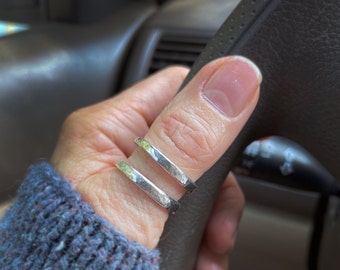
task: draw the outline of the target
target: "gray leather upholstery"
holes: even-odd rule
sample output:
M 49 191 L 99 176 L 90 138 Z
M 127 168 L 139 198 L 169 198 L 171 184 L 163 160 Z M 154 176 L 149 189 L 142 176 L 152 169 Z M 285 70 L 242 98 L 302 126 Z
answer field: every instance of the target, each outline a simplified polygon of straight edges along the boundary
M 196 192 L 183 198 L 182 203 L 183 207 L 169 219 L 159 247 L 162 251 L 163 259 L 162 269 L 191 269 L 194 264 L 203 229 L 218 190 L 233 162 L 249 142 L 260 137 L 270 135 L 280 135 L 296 141 L 309 151 L 340 181 L 340 172 L 338 165 L 340 158 L 340 66 L 340 53 L 339 49 L 340 27 L 339 23 L 340 5 L 339 0 L 319 1 L 306 1 L 284 0 L 262 1 L 246 0 L 240 3 L 218 32 L 197 61 L 188 77 L 186 83 L 208 61 L 227 54 L 243 54 L 257 63 L 262 71 L 264 79 L 259 104 L 253 116 L 230 149 L 226 153 L 199 181 L 199 187 Z
M 143 22 L 152 14 L 155 9 L 153 5 L 135 1 L 127 5 L 109 18 L 100 22 L 88 25 L 52 24 L 33 25 L 31 30 L 18 34 L 4 37 L 0 39 L 0 202 L 12 198 L 29 164 L 37 162 L 41 158 L 48 158 L 53 150 L 62 122 L 70 112 L 76 109 L 102 100 L 112 95 L 119 82 L 119 78 L 123 68 L 123 64 L 130 48 L 135 34 Z

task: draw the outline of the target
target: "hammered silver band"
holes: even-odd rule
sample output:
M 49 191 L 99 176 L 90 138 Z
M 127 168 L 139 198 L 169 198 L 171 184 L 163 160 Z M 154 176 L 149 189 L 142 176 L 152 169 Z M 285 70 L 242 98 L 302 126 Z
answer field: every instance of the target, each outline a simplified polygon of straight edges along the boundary
M 172 162 L 160 151 L 149 142 L 143 138 L 136 138 L 135 143 L 151 156 L 154 160 L 180 184 L 185 188 L 185 190 L 191 193 L 197 188 L 197 186 L 181 169 Z
M 170 212 L 173 213 L 177 211 L 180 205 L 178 201 L 175 200 L 162 190 L 146 177 L 125 161 L 120 161 L 116 163 L 116 167 L 121 171 L 133 182 L 150 197 L 155 201 L 161 206 L 166 209 Z M 135 141 L 137 145 L 143 149 L 147 153 L 167 172 L 185 188 L 185 190 L 191 193 L 197 188 L 196 184 L 178 167 L 172 162 L 168 158 L 149 142 L 143 138 L 137 138 Z
M 116 165 L 119 170 L 121 171 L 132 181 L 140 188 L 149 196 L 161 206 L 166 209 L 170 212 L 173 213 L 177 211 L 179 207 L 179 203 L 164 192 L 155 185 L 148 179 L 125 161 L 119 161 Z

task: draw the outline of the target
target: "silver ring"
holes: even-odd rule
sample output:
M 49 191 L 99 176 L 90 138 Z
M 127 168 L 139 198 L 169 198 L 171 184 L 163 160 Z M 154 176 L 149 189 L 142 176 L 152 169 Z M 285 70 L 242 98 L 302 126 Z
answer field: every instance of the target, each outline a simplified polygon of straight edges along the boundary
M 171 213 L 173 213 L 177 211 L 180 205 L 179 203 L 168 195 L 154 184 L 147 178 L 125 161 L 119 161 L 116 165 L 119 170 L 121 171 L 132 181 L 149 196 L 154 200 L 160 205 L 166 209 Z
M 181 169 L 172 162 L 162 153 L 155 147 L 149 142 L 143 138 L 137 138 L 135 141 L 138 146 L 140 147 L 150 155 L 159 165 L 182 185 L 189 193 L 192 193 L 197 187 L 197 186 Z

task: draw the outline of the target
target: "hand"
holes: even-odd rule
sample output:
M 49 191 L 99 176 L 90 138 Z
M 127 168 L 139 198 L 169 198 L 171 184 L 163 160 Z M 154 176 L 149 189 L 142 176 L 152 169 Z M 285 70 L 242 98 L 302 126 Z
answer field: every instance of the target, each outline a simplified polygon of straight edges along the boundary
M 187 69 L 179 67 L 169 68 L 154 75 L 113 98 L 92 106 L 77 111 L 69 116 L 64 124 L 59 141 L 51 160 L 58 172 L 72 184 L 97 213 L 130 238 L 149 248 L 154 248 L 158 242 L 168 215 L 167 211 L 160 207 L 120 172 L 115 166 L 116 161 L 126 160 L 174 198 L 179 199 L 185 191 L 176 183 L 145 153 L 134 144 L 135 137 L 144 137 L 159 149 L 194 181 L 213 165 L 230 145 L 244 125 L 254 108 L 258 98 L 261 76 L 257 68 L 247 60 L 237 57 L 227 57 L 212 62 L 202 69 L 180 94 L 174 96 L 187 73 Z M 243 195 L 234 178 L 230 176 L 223 188 L 210 218 L 202 245 L 197 267 L 213 263 L 222 267 L 226 264 L 226 256 L 231 249 L 244 203 Z M 223 231 L 222 237 L 215 233 Z

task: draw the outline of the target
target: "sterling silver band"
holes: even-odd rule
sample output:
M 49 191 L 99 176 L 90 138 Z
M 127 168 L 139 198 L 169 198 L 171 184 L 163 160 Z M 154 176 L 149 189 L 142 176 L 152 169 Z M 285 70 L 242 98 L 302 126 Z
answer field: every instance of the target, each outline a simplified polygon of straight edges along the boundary
M 189 193 L 193 192 L 196 188 L 197 187 L 195 183 L 177 166 L 172 162 L 163 154 L 155 147 L 149 142 L 143 138 L 137 138 L 135 141 L 137 145 L 147 152 L 157 163 L 183 186 Z
M 116 165 L 119 170 L 121 171 L 132 181 L 148 195 L 160 205 L 166 209 L 171 213 L 173 213 L 177 211 L 179 207 L 179 203 L 168 195 L 135 169 L 131 165 L 124 161 L 119 161 Z

